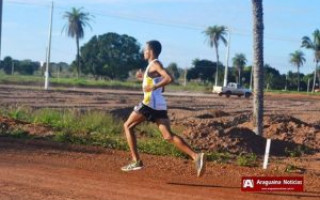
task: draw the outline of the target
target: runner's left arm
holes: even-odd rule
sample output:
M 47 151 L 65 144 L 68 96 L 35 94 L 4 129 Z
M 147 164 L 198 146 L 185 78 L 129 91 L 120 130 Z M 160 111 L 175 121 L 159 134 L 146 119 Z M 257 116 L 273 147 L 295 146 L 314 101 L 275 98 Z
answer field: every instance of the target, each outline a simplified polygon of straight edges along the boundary
M 158 83 L 152 86 L 153 87 L 146 86 L 144 89 L 144 91 L 149 92 L 153 90 L 155 90 L 161 87 L 163 87 L 169 84 L 173 81 L 173 79 L 169 74 L 163 67 L 160 63 L 157 62 L 153 64 L 153 67 L 158 74 L 162 77 L 162 80 Z
M 162 79 L 159 83 L 155 84 L 152 89 L 155 90 L 161 87 L 163 87 L 169 84 L 173 81 L 173 77 L 166 71 L 160 63 L 155 63 L 155 68 L 158 74 L 159 73 L 161 75 Z

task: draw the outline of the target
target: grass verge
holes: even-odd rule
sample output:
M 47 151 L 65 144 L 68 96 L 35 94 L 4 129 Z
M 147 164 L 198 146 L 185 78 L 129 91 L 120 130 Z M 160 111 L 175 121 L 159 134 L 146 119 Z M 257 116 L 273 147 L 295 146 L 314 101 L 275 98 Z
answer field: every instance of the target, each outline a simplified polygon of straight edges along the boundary
M 82 145 L 99 146 L 114 149 L 128 151 L 128 145 L 123 130 L 123 121 L 114 117 L 110 113 L 103 111 L 83 111 L 75 109 L 34 109 L 23 107 L 10 107 L 12 108 L 0 109 L 0 115 L 20 121 L 28 122 L 34 125 L 49 127 L 52 134 L 41 133 L 37 132 L 36 135 L 30 135 L 27 130 L 18 125 L 11 128 L 7 125 L 0 123 L 0 135 L 23 139 L 43 138 L 52 140 L 58 142 Z M 188 158 L 188 156 L 179 151 L 173 144 L 169 143 L 163 139 L 160 132 L 155 124 L 149 123 L 143 123 L 136 127 L 135 132 L 138 138 L 138 148 L 140 152 L 156 155 L 167 156 L 172 156 L 184 158 Z M 207 152 L 207 157 L 208 161 L 212 161 L 218 163 L 233 163 L 236 157 L 236 163 L 241 166 L 248 166 L 252 167 L 257 165 L 257 156 L 253 154 L 236 156 L 226 152 Z M 172 125 L 173 132 L 180 133 L 184 130 L 184 127 Z

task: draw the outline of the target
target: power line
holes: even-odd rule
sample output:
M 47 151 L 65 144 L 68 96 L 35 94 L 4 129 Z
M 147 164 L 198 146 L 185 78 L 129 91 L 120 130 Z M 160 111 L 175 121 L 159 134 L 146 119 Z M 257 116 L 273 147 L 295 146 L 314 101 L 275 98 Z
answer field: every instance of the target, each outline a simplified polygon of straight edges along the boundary
M 201 25 L 192 25 L 184 23 L 179 22 L 175 22 L 167 23 L 169 22 L 158 21 L 146 20 L 146 17 L 133 16 L 127 15 L 112 14 L 100 11 L 94 10 L 89 11 L 90 13 L 94 15 L 99 16 L 117 19 L 131 21 L 148 24 L 157 25 L 174 28 L 197 31 L 201 31 L 205 30 L 207 26 Z M 265 39 L 270 40 L 276 41 L 280 41 L 294 43 L 300 42 L 300 39 L 289 38 L 285 38 L 277 36 L 275 36 L 265 35 Z M 7 4 L 8 3 L 23 5 L 42 6 L 49 7 L 49 4 L 32 2 L 23 2 L 16 0 L 8 0 Z M 247 37 L 251 37 L 252 33 L 248 31 L 241 31 L 237 29 L 231 27 L 231 34 L 234 35 L 242 36 Z M 57 11 L 58 10 L 66 10 L 69 8 L 60 6 L 56 6 Z
M 204 30 L 208 27 L 204 25 L 190 24 L 178 22 L 164 22 L 160 20 L 146 20 L 147 17 L 139 16 L 125 15 L 115 14 L 111 14 L 104 11 L 92 10 L 92 9 L 87 11 L 92 14 L 98 16 L 117 19 L 137 22 L 146 24 L 157 25 L 174 28 L 185 29 L 183 30 L 202 31 Z M 7 3 L 15 4 L 25 6 L 40 6 L 48 8 L 50 7 L 49 2 L 48 0 L 48 3 L 44 3 L 28 2 L 16 0 L 7 0 L 6 4 Z M 300 44 L 300 39 L 289 38 L 285 37 L 285 38 L 277 36 L 266 35 L 264 36 L 266 40 L 277 41 L 287 42 L 296 44 Z M 231 35 L 234 35 L 246 37 L 252 37 L 252 33 L 248 30 L 241 30 L 228 27 L 231 29 Z M 69 9 L 68 7 L 59 6 L 55 6 L 56 10 L 61 10 L 65 11 Z M 287 64 L 281 63 L 283 64 L 272 62 L 270 62 L 274 65 L 283 66 L 287 66 Z M 54 47 L 55 51 L 57 51 L 62 52 L 62 51 L 55 48 Z
M 49 2 L 47 3 L 41 3 L 29 2 L 14 0 L 8 0 L 4 3 L 13 4 L 20 5 L 35 6 L 41 6 L 50 7 Z

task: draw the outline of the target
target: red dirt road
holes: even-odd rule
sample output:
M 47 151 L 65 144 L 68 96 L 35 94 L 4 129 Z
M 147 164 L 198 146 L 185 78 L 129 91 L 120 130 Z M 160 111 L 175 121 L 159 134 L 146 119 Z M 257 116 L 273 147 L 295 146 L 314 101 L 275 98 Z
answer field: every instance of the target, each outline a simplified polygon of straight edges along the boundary
M 320 199 L 320 187 L 318 176 L 304 174 L 306 192 L 300 193 L 244 193 L 240 191 L 240 177 L 246 175 L 280 175 L 270 170 L 265 172 L 256 168 L 244 168 L 232 165 L 220 165 L 209 163 L 206 174 L 201 178 L 196 178 L 191 161 L 169 157 L 163 157 L 147 155 L 142 155 L 145 165 L 143 170 L 130 173 L 123 173 L 118 169 L 128 161 L 128 152 L 108 150 L 101 148 L 63 146 L 49 142 L 37 141 L 25 141 L 0 137 L 0 200 L 69 200 L 74 199 L 79 200 L 104 199 L 121 200 L 128 199 L 132 200 L 155 199 L 196 200 L 213 199 L 217 200 L 232 199 L 242 200 L 255 199 L 273 199 L 277 200 L 296 199 Z
M 206 174 L 201 178 L 196 177 L 191 161 L 177 158 L 146 155 L 141 155 L 145 165 L 143 170 L 130 173 L 121 172 L 119 168 L 129 162 L 129 152 L 116 151 L 95 147 L 73 146 L 37 140 L 29 141 L 0 137 L 0 200 L 117 200 L 144 200 L 162 199 L 171 200 L 196 200 L 213 199 L 217 200 L 226 199 L 244 200 L 259 199 L 267 200 L 308 199 L 320 199 L 320 173 L 319 162 L 320 154 L 286 159 L 274 157 L 270 163 L 270 168 L 266 171 L 256 168 L 241 167 L 230 164 L 219 164 L 209 163 Z M 59 108 L 100 109 L 109 111 L 114 109 L 131 108 L 141 100 L 141 92 L 129 91 L 115 91 L 86 89 L 72 90 L 56 90 L 48 91 L 36 90 L 25 87 L 1 86 L 0 87 L 0 107 L 21 106 L 29 106 L 33 108 Z M 241 113 L 250 113 L 252 109 L 252 101 L 247 99 L 232 98 L 228 99 L 209 94 L 166 93 L 170 107 L 169 114 L 174 121 L 182 121 L 195 118 L 199 115 L 208 114 L 208 109 L 221 110 L 232 116 Z M 288 114 L 309 123 L 319 124 L 320 96 L 294 95 L 278 95 L 270 94 L 265 97 L 266 114 Z M 305 192 L 299 193 L 244 193 L 240 191 L 240 181 L 242 176 L 304 176 L 305 184 Z M 304 174 L 284 173 L 283 165 L 292 163 L 307 170 Z

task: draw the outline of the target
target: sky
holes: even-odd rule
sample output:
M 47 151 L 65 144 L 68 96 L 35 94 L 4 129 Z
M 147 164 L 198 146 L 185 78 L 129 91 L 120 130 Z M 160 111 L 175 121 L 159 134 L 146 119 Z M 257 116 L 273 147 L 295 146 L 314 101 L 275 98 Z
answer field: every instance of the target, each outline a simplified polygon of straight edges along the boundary
M 216 60 L 214 49 L 210 48 L 203 32 L 208 26 L 221 25 L 227 26 L 230 31 L 230 46 L 229 67 L 232 63 L 232 59 L 236 53 L 244 53 L 247 59 L 247 65 L 251 65 L 253 58 L 252 17 L 252 5 L 251 0 L 54 0 L 54 5 L 51 58 L 52 62 L 65 62 L 70 63 L 75 59 L 76 51 L 76 44 L 74 39 L 68 37 L 61 31 L 67 20 L 61 16 L 73 7 L 80 8 L 94 16 L 90 23 L 92 28 L 86 27 L 85 32 L 85 37 L 80 41 L 80 45 L 86 44 L 94 35 L 100 35 L 110 32 L 135 36 L 142 48 L 147 40 L 156 39 L 162 43 L 163 49 L 160 59 L 166 67 L 173 62 L 177 63 L 179 68 L 190 68 L 194 59 L 201 59 Z M 312 73 L 315 67 L 312 51 L 301 48 L 301 37 L 306 36 L 311 37 L 314 30 L 320 29 L 320 0 L 264 0 L 264 23 L 265 27 L 264 50 L 265 62 L 278 70 L 283 74 L 297 69 L 289 62 L 289 54 L 301 49 L 305 54 L 307 61 L 301 69 L 301 73 Z M 1 59 L 8 55 L 16 59 L 30 59 L 36 61 L 46 61 L 46 49 L 48 45 L 48 32 L 51 0 L 4 0 L 3 9 L 2 42 Z M 221 43 L 219 47 L 220 61 L 226 64 L 226 47 Z

